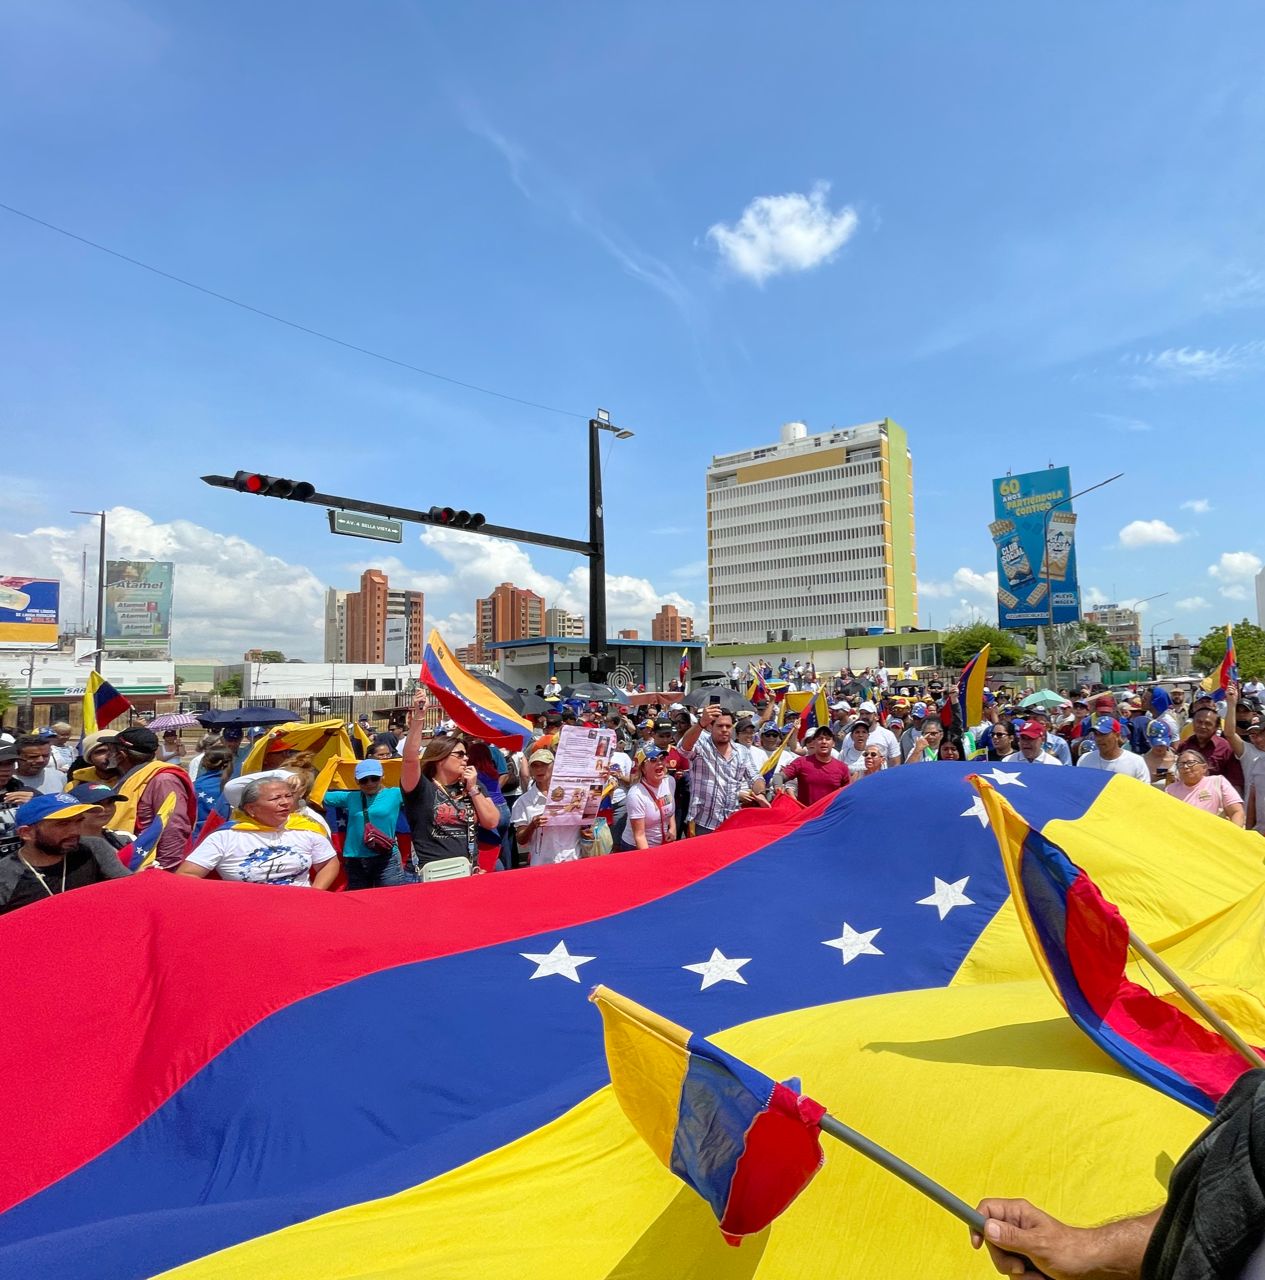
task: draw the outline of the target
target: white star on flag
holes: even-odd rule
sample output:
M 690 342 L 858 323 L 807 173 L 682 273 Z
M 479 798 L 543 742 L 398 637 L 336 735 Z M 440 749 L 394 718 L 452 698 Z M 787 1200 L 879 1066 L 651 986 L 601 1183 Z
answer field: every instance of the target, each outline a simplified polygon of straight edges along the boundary
M 988 816 L 981 796 L 977 794 L 973 798 L 971 806 L 968 810 L 962 812 L 960 816 L 965 817 L 977 817 L 982 826 L 988 826 Z
M 532 979 L 559 974 L 577 983 L 580 981 L 577 970 L 579 965 L 592 961 L 596 957 L 586 956 L 574 956 L 569 954 L 564 941 L 559 941 L 548 954 L 520 953 L 522 957 L 536 964 L 537 968 L 531 976 Z
M 999 786 L 1012 785 L 1026 788 L 1026 784 L 1017 773 L 1007 773 L 995 768 L 989 774 L 981 775 L 990 778 Z
M 932 894 L 917 901 L 917 905 L 933 906 L 937 908 L 940 920 L 944 920 L 954 907 L 975 904 L 964 892 L 969 876 L 952 883 L 945 882 L 938 877 L 934 877 L 934 889 Z
M 866 954 L 875 955 L 884 955 L 882 951 L 873 945 L 872 940 L 882 929 L 876 929 L 864 932 L 855 931 L 846 921 L 842 927 L 842 932 L 839 938 L 824 941 L 823 945 L 838 949 L 842 954 L 842 962 L 845 966 L 858 956 Z
M 750 962 L 750 958 L 738 958 L 732 959 L 725 957 L 719 949 L 714 948 L 711 956 L 707 961 L 682 966 L 685 970 L 702 975 L 701 991 L 721 981 L 731 981 L 746 985 L 746 980 L 739 972 L 742 966 Z

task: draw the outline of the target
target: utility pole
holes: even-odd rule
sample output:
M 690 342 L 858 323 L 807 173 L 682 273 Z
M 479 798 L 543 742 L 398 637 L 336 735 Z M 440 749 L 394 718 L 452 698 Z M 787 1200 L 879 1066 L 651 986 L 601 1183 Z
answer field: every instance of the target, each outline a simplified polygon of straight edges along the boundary
M 72 510 L 71 514 L 78 514 L 98 518 L 100 523 L 96 621 L 94 667 L 97 674 L 101 672 L 104 645 L 104 614 L 106 582 L 106 533 L 107 513 L 103 510 L 96 512 Z

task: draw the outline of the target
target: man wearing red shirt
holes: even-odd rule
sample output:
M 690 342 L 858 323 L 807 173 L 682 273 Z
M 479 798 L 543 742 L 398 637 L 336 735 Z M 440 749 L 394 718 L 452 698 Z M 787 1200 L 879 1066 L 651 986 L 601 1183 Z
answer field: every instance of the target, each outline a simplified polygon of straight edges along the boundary
M 807 754 L 796 758 L 777 774 L 777 781 L 784 782 L 793 779 L 797 780 L 797 797 L 804 805 L 810 805 L 825 796 L 847 785 L 850 781 L 850 772 L 847 765 L 833 757 L 835 741 L 829 726 L 822 725 L 809 734 Z
M 1209 776 L 1222 775 L 1242 795 L 1244 782 L 1241 764 L 1235 756 L 1230 742 L 1217 731 L 1220 721 L 1217 711 L 1209 706 L 1203 706 L 1194 712 L 1191 719 L 1192 735 L 1179 743 L 1180 748 L 1197 751 L 1207 761 Z

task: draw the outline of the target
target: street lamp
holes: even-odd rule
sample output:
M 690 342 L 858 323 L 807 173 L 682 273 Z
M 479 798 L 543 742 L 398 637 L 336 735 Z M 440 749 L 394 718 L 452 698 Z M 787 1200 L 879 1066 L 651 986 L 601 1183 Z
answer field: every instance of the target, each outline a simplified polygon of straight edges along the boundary
M 1151 669 L 1151 674 L 1152 680 L 1157 679 L 1157 669 L 1155 635 L 1156 631 L 1159 627 L 1175 620 L 1171 618 L 1157 621 L 1150 629 Z
M 106 535 L 107 513 L 103 510 L 95 512 L 89 511 L 72 510 L 71 514 L 78 514 L 100 519 L 100 526 L 96 626 L 95 638 L 94 669 L 100 675 L 104 645 L 104 615 L 106 564 Z
M 1054 634 L 1054 606 L 1048 541 L 1050 518 L 1054 510 L 1069 503 L 1086 494 L 1122 478 L 1124 473 L 1119 473 L 1079 491 L 1051 505 L 1044 513 L 1043 528 L 1043 565 L 1046 590 L 1048 625 L 1050 633 L 1051 676 L 1051 687 L 1057 692 L 1057 676 L 1058 672 L 1057 645 Z
M 603 683 L 610 668 L 610 657 L 607 653 L 604 516 L 600 452 L 600 432 L 609 432 L 618 440 L 631 439 L 635 432 L 612 425 L 608 410 L 598 409 L 595 417 L 589 420 L 589 506 L 590 510 L 589 553 L 589 649 L 587 673 L 592 681 Z

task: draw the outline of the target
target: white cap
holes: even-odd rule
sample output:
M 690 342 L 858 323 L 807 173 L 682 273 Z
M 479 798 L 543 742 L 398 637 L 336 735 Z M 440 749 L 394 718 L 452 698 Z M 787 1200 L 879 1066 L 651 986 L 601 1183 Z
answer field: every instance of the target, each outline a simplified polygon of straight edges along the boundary
M 877 713 L 877 707 L 873 702 L 867 701 L 860 704 L 859 710 L 865 712 Z
M 274 781 L 287 781 L 294 776 L 292 771 L 280 769 L 257 772 L 232 779 L 223 787 L 224 798 L 234 808 L 239 808 L 244 792 L 248 785 L 255 782 Z

